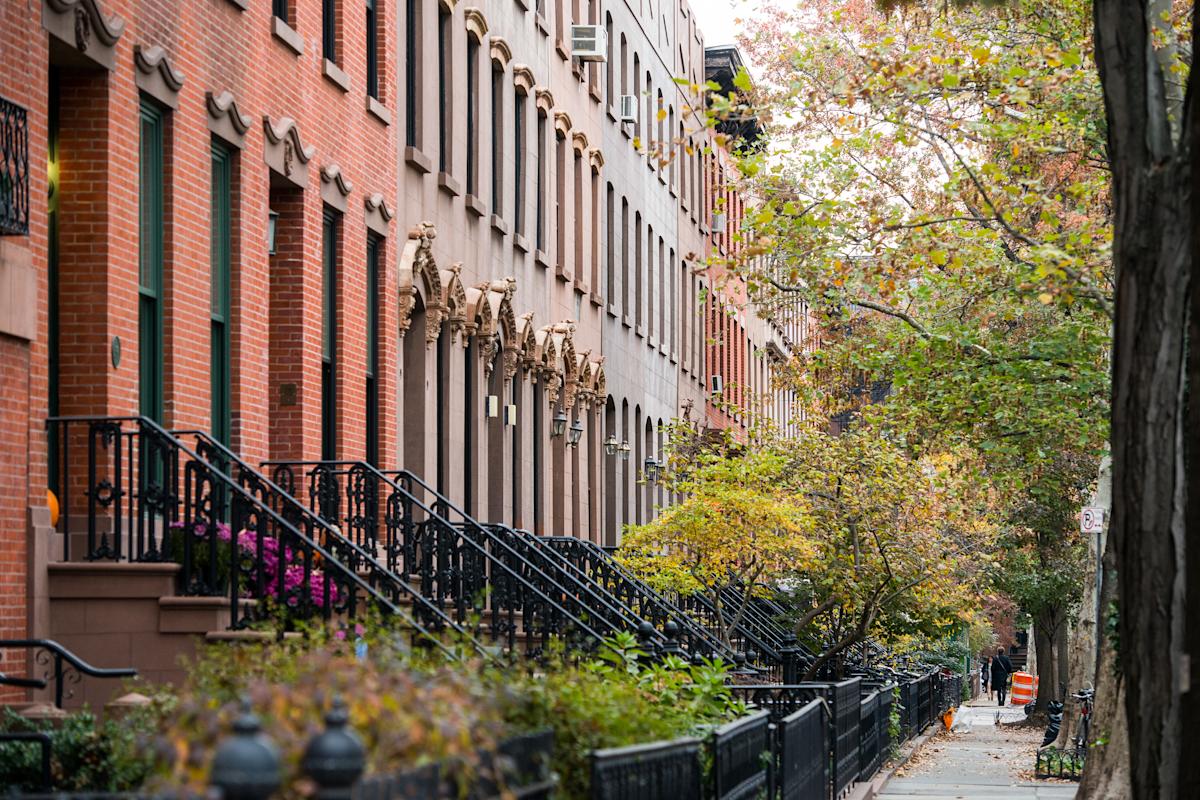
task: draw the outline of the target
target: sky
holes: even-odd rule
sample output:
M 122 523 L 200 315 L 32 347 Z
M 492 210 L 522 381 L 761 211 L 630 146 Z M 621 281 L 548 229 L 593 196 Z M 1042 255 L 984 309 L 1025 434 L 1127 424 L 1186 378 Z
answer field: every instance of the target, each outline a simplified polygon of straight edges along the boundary
M 734 44 L 734 39 L 738 31 L 735 19 L 748 17 L 753 4 L 744 0 L 689 0 L 689 4 L 703 33 L 706 46 L 712 46 Z

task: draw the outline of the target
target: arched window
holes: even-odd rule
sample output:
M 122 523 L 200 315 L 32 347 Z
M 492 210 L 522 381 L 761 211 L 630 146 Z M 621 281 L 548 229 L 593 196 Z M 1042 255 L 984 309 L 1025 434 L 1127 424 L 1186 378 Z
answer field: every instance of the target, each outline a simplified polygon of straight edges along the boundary
M 630 285 L 629 256 L 630 231 L 629 226 L 629 204 L 627 198 L 622 197 L 621 204 L 621 285 L 620 290 L 621 294 L 620 313 L 628 320 L 630 298 L 629 289 Z
M 616 294 L 615 257 L 615 193 L 612 183 L 608 182 L 606 188 L 605 258 L 605 293 L 604 302 L 611 307 L 614 303 Z
M 639 333 L 643 332 L 643 286 L 645 282 L 643 278 L 644 274 L 643 267 L 643 236 L 641 216 L 640 212 L 635 212 L 634 225 L 634 269 L 633 273 L 634 283 L 634 318 Z
M 476 488 L 474 477 L 479 458 L 477 450 L 477 429 L 481 406 L 478 395 L 477 382 L 479 366 L 478 361 L 478 345 L 476 337 L 470 336 L 467 340 L 463 369 L 463 397 L 464 401 L 463 422 L 463 509 L 469 515 L 476 516 Z
M 607 455 L 602 456 L 604 465 L 602 491 L 604 499 L 603 519 L 601 527 L 603 531 L 603 545 L 612 547 L 616 545 L 616 533 L 619 522 L 618 511 L 619 486 L 617 470 L 618 471 L 619 454 Z M 622 438 L 617 427 L 617 411 L 614 399 L 610 394 L 606 399 L 603 435 L 605 441 L 614 440 L 619 443 Z
M 626 37 L 623 32 L 620 37 L 620 94 L 629 94 L 628 69 L 628 46 Z
M 669 185 L 673 191 L 676 189 L 676 169 L 677 155 L 679 148 L 679 144 L 674 142 L 670 142 L 664 139 L 663 146 L 663 153 L 662 157 L 669 160 Z M 676 128 L 675 117 L 675 112 L 673 105 L 668 108 L 667 133 L 667 137 L 674 137 Z
M 606 14 L 606 42 L 607 48 L 606 59 L 604 68 L 605 72 L 605 102 L 608 107 L 613 106 L 614 84 L 614 63 L 613 20 L 611 14 Z
M 579 149 L 575 149 L 573 157 L 572 186 L 574 198 L 574 205 L 572 225 L 574 233 L 574 262 L 572 266 L 572 275 L 575 281 L 581 282 L 585 269 L 584 237 L 583 224 L 585 218 L 584 207 L 583 154 Z
M 561 131 L 556 131 L 556 201 L 555 223 L 556 227 L 556 252 L 555 263 L 559 274 L 564 276 L 566 267 L 566 210 L 567 142 L 565 134 Z
M 655 306 L 659 298 L 655 291 L 655 272 L 656 274 L 654 243 L 655 238 L 653 226 L 648 224 L 647 228 L 645 245 L 646 249 L 645 296 L 646 306 L 645 319 L 648 336 L 652 339 L 655 335 Z
M 600 199 L 599 195 L 600 177 L 598 169 L 594 166 L 590 169 L 591 177 L 591 194 L 590 198 L 591 212 L 591 270 L 590 289 L 597 297 L 601 291 L 599 234 L 600 228 Z

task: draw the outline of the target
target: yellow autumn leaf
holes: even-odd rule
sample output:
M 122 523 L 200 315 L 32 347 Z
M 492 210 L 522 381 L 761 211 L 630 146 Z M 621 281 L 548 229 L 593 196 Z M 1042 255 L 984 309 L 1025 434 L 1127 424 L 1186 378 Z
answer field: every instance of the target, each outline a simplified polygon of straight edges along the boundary
M 1038 295 L 1038 300 L 1044 305 L 1048 305 L 1053 302 L 1053 296 L 1049 293 L 1042 293 Z

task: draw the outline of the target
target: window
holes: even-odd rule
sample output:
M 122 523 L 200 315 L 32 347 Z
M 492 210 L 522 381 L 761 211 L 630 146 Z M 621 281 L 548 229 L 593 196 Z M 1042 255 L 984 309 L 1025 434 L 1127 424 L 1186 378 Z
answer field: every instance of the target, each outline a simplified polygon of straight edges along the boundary
M 322 54 L 325 59 L 337 64 L 337 55 L 336 51 L 337 43 L 337 0 L 322 0 Z
M 574 204 L 572 226 L 574 233 L 574 261 L 572 273 L 577 281 L 581 280 L 584 270 L 585 261 L 583 228 L 584 212 L 583 158 L 581 150 L 574 150 L 573 167 L 573 186 Z
M 450 133 L 452 102 L 451 71 L 449 62 L 452 44 L 451 39 L 451 12 L 447 7 L 439 4 L 438 25 L 438 54 L 439 124 L 438 139 L 439 171 L 445 173 L 450 172 Z
M 366 404 L 365 457 L 368 464 L 379 467 L 379 440 L 380 436 L 378 371 L 379 365 L 379 284 L 380 278 L 379 259 L 382 242 L 375 234 L 368 234 L 366 256 L 366 350 L 365 397 Z
M 478 118 L 479 108 L 478 85 L 478 57 L 480 46 L 479 40 L 473 36 L 469 36 L 467 46 L 467 190 L 470 195 L 478 196 Z
M 377 0 L 365 0 L 366 12 L 365 30 L 366 34 L 365 48 L 366 52 L 366 91 L 369 96 L 380 100 L 379 85 L 378 16 L 377 9 Z
M 566 249 L 566 173 L 567 167 L 566 154 L 567 144 L 565 135 L 559 132 L 556 137 L 556 264 L 560 271 L 565 271 Z
M 405 53 L 406 119 L 406 145 L 415 148 L 420 146 L 419 123 L 420 100 L 419 96 L 420 44 L 421 40 L 420 31 L 420 0 L 405 0 L 405 28 L 406 34 Z
M 493 214 L 500 215 L 502 211 L 502 169 L 503 151 L 502 128 L 503 110 L 502 106 L 503 98 L 503 69 L 498 62 L 493 62 L 491 101 L 491 118 L 492 138 L 491 158 L 492 162 L 491 203 Z
M 633 276 L 635 284 L 634 304 L 635 308 L 635 321 L 639 328 L 643 325 L 643 287 L 644 283 L 643 262 L 643 243 L 642 221 L 640 212 L 635 212 L 634 231 L 634 269 Z
M 613 186 L 610 181 L 606 187 L 606 209 L 605 244 L 606 292 L 605 301 L 611 305 L 614 301 L 616 292 L 615 281 L 615 195 Z
M 655 335 L 655 304 L 658 298 L 655 291 L 655 258 L 654 243 L 655 237 L 653 227 L 648 224 L 646 238 L 646 270 L 644 278 L 646 285 L 645 294 L 646 306 L 645 319 L 648 333 L 651 338 Z
M 323 216 L 322 303 L 321 436 L 321 460 L 332 460 L 336 458 L 336 400 L 335 367 L 337 320 L 336 280 L 338 219 L 336 212 L 326 209 Z
M 545 236 L 546 218 L 547 147 L 546 143 L 548 119 L 546 112 L 539 109 L 537 118 L 536 143 L 537 154 L 536 195 L 536 249 L 544 252 L 546 247 Z
M 591 172 L 591 194 L 590 198 L 591 218 L 591 271 L 590 288 L 592 292 L 598 295 L 601 290 L 600 279 L 600 261 L 599 242 L 600 220 L 600 205 L 599 190 L 600 180 L 599 173 L 593 168 Z
M 622 33 L 620 39 L 620 94 L 628 94 L 628 47 L 625 35 Z
M 285 23 L 288 22 L 289 16 L 288 0 L 272 0 L 272 5 L 273 15 L 284 21 Z
M 630 285 L 629 252 L 630 233 L 629 228 L 629 206 L 627 198 L 623 197 L 621 203 L 621 268 L 622 272 L 621 289 L 621 310 L 623 315 L 628 316 L 630 299 L 629 289 Z
M 139 220 L 139 413 L 156 421 L 163 421 L 163 315 L 162 302 L 164 245 L 163 240 L 164 216 L 164 115 L 154 103 L 144 100 L 140 103 Z
M 613 22 L 611 14 L 606 14 L 606 40 L 607 48 L 606 59 L 604 67 L 605 73 L 605 102 L 610 108 L 613 104 L 614 86 L 614 78 L 613 59 L 614 55 L 613 34 Z
M 229 148 L 214 140 L 211 151 L 210 284 L 210 379 L 211 431 L 214 439 L 229 446 L 231 431 L 231 377 L 230 332 L 232 236 L 232 153 Z
M 527 92 L 518 89 L 515 93 L 514 112 L 514 198 L 513 221 L 514 233 L 524 236 L 525 204 L 525 192 L 526 176 L 525 172 L 526 150 L 526 110 L 528 99 Z

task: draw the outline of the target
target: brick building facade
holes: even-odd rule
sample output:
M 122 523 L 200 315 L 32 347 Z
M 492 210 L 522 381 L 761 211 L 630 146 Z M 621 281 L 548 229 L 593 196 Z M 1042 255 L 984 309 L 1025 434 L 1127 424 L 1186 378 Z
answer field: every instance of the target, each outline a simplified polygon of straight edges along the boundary
M 338 459 L 411 469 L 479 518 L 613 545 L 623 524 L 649 519 L 664 498 L 654 485 L 638 481 L 644 463 L 662 453 L 661 426 L 686 408 L 704 409 L 713 425 L 743 421 L 712 408 L 712 376 L 720 373 L 737 403 L 757 402 L 782 419 L 788 409 L 772 390 L 770 358 L 786 359 L 791 343 L 702 267 L 707 255 L 734 240 L 711 227 L 718 194 L 733 226 L 741 203 L 723 177 L 727 166 L 674 77 L 705 81 L 705 45 L 684 2 L 569 0 L 193 0 L 21 0 L 0 6 L 0 96 L 27 112 L 28 233 L 0 237 L 0 366 L 0 637 L 67 632 L 50 617 L 56 579 L 46 571 L 63 554 L 45 490 L 64 486 L 64 449 L 47 417 L 144 415 L 170 431 L 203 429 L 249 462 Z M 571 22 L 601 25 L 608 35 L 605 61 L 585 63 L 571 57 Z M 633 119 L 622 119 L 621 96 L 635 97 Z M 557 416 L 578 434 L 554 436 Z

